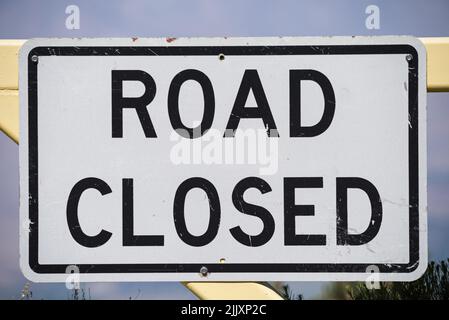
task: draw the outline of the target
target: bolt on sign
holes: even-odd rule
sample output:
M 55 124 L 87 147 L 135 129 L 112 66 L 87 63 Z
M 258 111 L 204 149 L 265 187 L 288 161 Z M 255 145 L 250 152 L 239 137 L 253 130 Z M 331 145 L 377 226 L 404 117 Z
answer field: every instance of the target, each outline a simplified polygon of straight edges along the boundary
M 23 273 L 33 281 L 66 281 L 68 273 L 76 272 L 82 281 L 126 281 L 185 280 L 189 281 L 288 280 L 365 280 L 375 272 L 379 280 L 408 281 L 420 278 L 427 264 L 426 183 L 426 56 L 424 46 L 415 37 L 385 37 L 114 39 L 39 39 L 28 41 L 20 51 L 20 101 L 21 123 L 20 164 L 20 260 Z

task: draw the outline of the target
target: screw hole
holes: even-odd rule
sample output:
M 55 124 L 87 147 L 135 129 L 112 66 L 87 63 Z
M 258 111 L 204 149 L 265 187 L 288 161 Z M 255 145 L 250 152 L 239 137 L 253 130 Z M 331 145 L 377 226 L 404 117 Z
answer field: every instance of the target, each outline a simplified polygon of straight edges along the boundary
M 200 273 L 203 277 L 207 277 L 208 273 L 208 268 L 203 266 L 202 268 L 201 266 Z
M 224 61 L 225 59 L 225 55 L 221 53 L 222 54 L 218 54 L 220 55 L 218 56 L 220 61 Z

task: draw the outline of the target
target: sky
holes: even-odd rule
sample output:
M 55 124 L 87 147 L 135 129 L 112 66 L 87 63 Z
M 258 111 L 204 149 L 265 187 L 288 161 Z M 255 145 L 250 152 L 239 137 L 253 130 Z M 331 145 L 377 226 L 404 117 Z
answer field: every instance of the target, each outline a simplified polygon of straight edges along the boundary
M 120 37 L 243 36 L 250 37 L 273 36 L 382 35 L 411 35 L 419 37 L 449 36 L 449 0 L 367 1 L 272 1 L 198 0 L 120 1 L 114 0 L 100 1 L 0 0 L 0 39 L 28 39 L 38 37 Z M 435 260 L 449 258 L 449 93 L 428 93 L 428 212 L 429 258 Z M 22 275 L 19 267 L 18 230 L 19 179 L 18 160 L 18 146 L 4 134 L 0 132 L 0 299 L 17 299 L 27 280 Z M 83 286 L 92 298 L 101 299 L 196 299 L 193 295 L 179 283 L 158 282 L 154 283 L 96 283 Z M 31 284 L 34 299 L 66 299 L 70 294 L 63 284 Z M 290 282 L 290 287 L 297 293 L 302 293 L 305 298 L 317 298 L 327 283 Z M 380 26 L 378 30 L 366 29 L 365 22 L 367 15 L 364 11 L 368 5 L 377 5 L 380 10 Z M 73 4 L 80 8 L 80 30 L 70 30 L 66 28 L 66 7 Z

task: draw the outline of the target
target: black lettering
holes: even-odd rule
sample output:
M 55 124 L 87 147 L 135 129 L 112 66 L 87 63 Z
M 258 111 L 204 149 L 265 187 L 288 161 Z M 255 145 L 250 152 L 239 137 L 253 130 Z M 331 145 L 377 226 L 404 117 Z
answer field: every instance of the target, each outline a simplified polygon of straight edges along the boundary
M 113 234 L 102 229 L 96 236 L 89 236 L 83 232 L 78 219 L 78 206 L 80 198 L 83 192 L 88 189 L 97 189 L 103 196 L 112 192 L 112 191 L 108 184 L 102 180 L 97 178 L 90 177 L 81 180 L 75 184 L 70 193 L 67 203 L 67 209 L 66 211 L 68 227 L 73 238 L 76 242 L 85 247 L 91 248 L 98 247 L 106 243 Z
M 131 108 L 135 109 L 144 132 L 145 136 L 148 138 L 153 138 L 157 137 L 156 133 L 148 112 L 147 107 L 155 97 L 156 91 L 156 85 L 154 80 L 148 73 L 138 70 L 112 70 L 112 138 L 123 138 L 123 108 Z M 143 83 L 145 87 L 145 93 L 140 97 L 123 97 L 123 81 L 139 81 Z
M 328 78 L 320 72 L 315 70 L 290 70 L 290 137 L 312 137 L 317 136 L 324 132 L 331 125 L 335 110 L 335 95 L 331 84 Z M 316 82 L 321 87 L 324 98 L 324 111 L 322 117 L 318 123 L 312 126 L 301 126 L 301 80 L 310 80 Z
M 232 196 L 232 200 L 234 205 L 237 210 L 245 214 L 258 217 L 263 223 L 263 230 L 257 235 L 249 235 L 242 230 L 240 226 L 230 229 L 232 236 L 239 242 L 244 245 L 251 247 L 257 247 L 266 244 L 273 236 L 275 229 L 275 222 L 270 212 L 266 209 L 260 206 L 248 203 L 242 198 L 246 190 L 250 188 L 256 188 L 263 194 L 273 191 L 270 186 L 265 180 L 255 177 L 249 177 L 238 182 L 233 191 Z
M 179 72 L 173 79 L 170 85 L 168 96 L 168 109 L 170 121 L 173 128 L 183 137 L 192 139 L 202 136 L 205 132 L 211 128 L 214 116 L 215 108 L 215 103 L 213 87 L 208 77 L 203 72 L 193 69 L 189 69 Z M 182 84 L 189 80 L 193 80 L 199 83 L 203 91 L 204 107 L 203 117 L 199 127 L 193 128 L 186 127 L 182 122 L 179 110 L 179 95 Z
M 226 127 L 226 131 L 223 137 L 233 137 L 241 119 L 244 118 L 261 118 L 267 131 L 267 136 L 279 137 L 278 131 L 265 94 L 263 87 L 258 74 L 257 70 L 245 70 L 236 98 L 231 114 Z M 245 106 L 250 90 L 253 92 L 257 105 L 257 107 L 245 108 Z
M 122 216 L 123 220 L 122 233 L 123 246 L 164 246 L 164 235 L 134 235 L 134 230 L 133 189 L 133 179 L 123 179 L 122 182 L 123 191 L 122 208 Z
M 176 230 L 180 238 L 188 245 L 196 247 L 207 245 L 216 237 L 219 228 L 221 216 L 221 211 L 219 197 L 217 191 L 211 182 L 203 178 L 198 177 L 194 177 L 186 180 L 179 186 L 176 192 L 174 200 L 174 206 L 173 210 L 174 214 L 174 221 Z M 208 227 L 205 233 L 199 236 L 192 235 L 187 229 L 185 218 L 185 199 L 188 192 L 196 187 L 204 190 L 209 200 L 210 215 Z
M 337 178 L 337 184 L 336 188 L 337 196 L 337 201 L 336 205 L 337 209 L 337 245 L 362 245 L 367 243 L 373 239 L 377 234 L 380 228 L 382 219 L 383 211 L 380 196 L 377 190 L 373 184 L 367 180 L 362 178 L 348 177 L 343 178 Z M 363 190 L 368 195 L 371 205 L 371 217 L 370 222 L 366 230 L 360 234 L 348 234 L 348 207 L 347 190 L 351 188 L 357 188 Z
M 284 179 L 284 242 L 286 246 L 299 245 L 326 245 L 326 235 L 314 235 L 296 234 L 295 220 L 296 216 L 314 216 L 315 212 L 313 205 L 295 205 L 295 189 L 300 188 L 323 188 L 323 177 L 304 177 L 298 178 L 288 177 Z

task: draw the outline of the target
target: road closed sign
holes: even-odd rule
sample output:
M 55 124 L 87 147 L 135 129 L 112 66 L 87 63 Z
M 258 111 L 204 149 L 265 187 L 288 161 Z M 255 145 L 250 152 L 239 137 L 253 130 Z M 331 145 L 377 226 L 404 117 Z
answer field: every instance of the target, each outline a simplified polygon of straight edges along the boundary
M 419 278 L 427 266 L 426 177 L 426 53 L 419 40 L 409 37 L 361 37 L 281 38 L 39 39 L 28 41 L 20 51 L 20 262 L 24 276 L 34 281 L 56 282 L 67 280 L 68 274 L 76 273 L 81 281 L 204 281 L 291 280 L 364 281 L 368 280 L 409 281 Z

